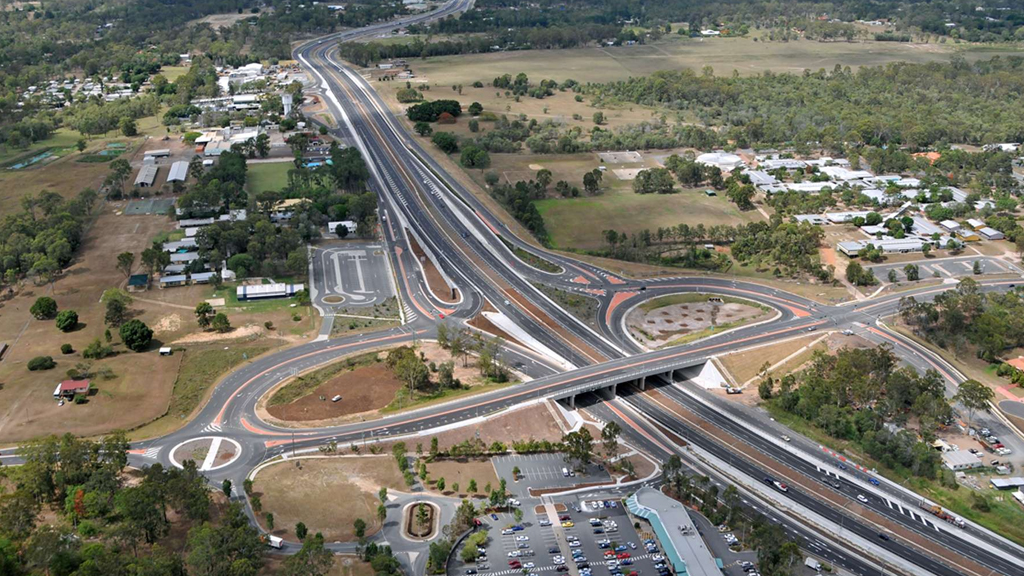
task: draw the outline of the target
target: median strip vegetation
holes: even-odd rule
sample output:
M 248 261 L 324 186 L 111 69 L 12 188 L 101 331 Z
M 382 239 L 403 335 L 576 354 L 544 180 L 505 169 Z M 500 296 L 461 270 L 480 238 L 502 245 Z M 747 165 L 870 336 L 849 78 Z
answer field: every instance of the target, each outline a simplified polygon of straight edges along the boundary
M 360 367 L 369 365 L 379 362 L 379 353 L 371 352 L 344 359 L 330 365 L 296 377 L 273 393 L 268 402 L 268 407 L 278 406 L 291 403 L 314 392 L 318 387 L 340 373 L 350 371 Z

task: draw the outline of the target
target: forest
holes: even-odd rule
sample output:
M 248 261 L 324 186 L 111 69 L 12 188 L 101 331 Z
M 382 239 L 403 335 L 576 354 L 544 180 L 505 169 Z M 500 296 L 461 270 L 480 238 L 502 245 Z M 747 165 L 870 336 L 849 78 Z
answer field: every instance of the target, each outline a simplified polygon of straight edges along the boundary
M 973 279 L 967 278 L 961 281 L 956 288 L 938 294 L 932 302 L 919 301 L 910 296 L 900 299 L 899 318 L 916 333 L 939 346 L 960 354 L 973 351 L 981 358 L 989 362 L 997 361 L 1005 353 L 1024 344 L 1024 297 L 1018 289 L 1005 292 L 981 292 L 978 285 Z
M 759 396 L 779 409 L 800 417 L 834 438 L 855 442 L 870 455 L 892 469 L 902 468 L 924 478 L 935 478 L 939 473 L 940 455 L 929 446 L 939 428 L 952 421 L 952 410 L 945 397 L 945 384 L 937 372 L 931 370 L 922 375 L 909 367 L 903 367 L 890 346 L 860 349 L 843 348 L 834 355 L 816 351 L 809 367 L 799 373 L 786 375 L 778 379 L 766 373 L 759 386 Z M 916 433 L 903 428 L 912 419 L 916 419 L 923 442 Z
M 945 143 L 983 144 L 1024 140 L 1024 58 L 1011 57 L 968 63 L 958 56 L 948 63 L 913 64 L 898 63 L 852 70 L 838 66 L 831 71 L 806 71 L 803 75 L 767 72 L 752 77 L 717 76 L 708 68 L 699 73 L 692 70 L 664 71 L 623 81 L 601 84 L 585 84 L 579 89 L 596 104 L 626 102 L 677 110 L 705 124 L 721 128 L 739 146 L 772 145 L 790 142 L 817 142 L 829 149 L 839 142 L 876 146 L 901 145 L 913 149 Z
M 65 436 L 44 438 L 18 448 L 25 465 L 0 468 L 0 479 L 13 488 L 0 495 L 0 575 L 13 576 L 36 574 L 79 576 L 144 575 L 148 576 L 215 575 L 254 575 L 264 570 L 266 545 L 239 503 L 227 503 L 233 486 L 227 479 L 221 487 L 223 494 L 214 494 L 192 459 L 185 460 L 181 468 L 164 468 L 159 464 L 134 472 L 127 469 L 129 443 L 124 432 L 115 432 L 98 441 Z M 305 537 L 301 552 L 285 559 L 282 575 L 325 573 L 334 561 L 319 534 Z M 390 555 L 390 551 L 374 549 L 374 554 Z M 382 569 L 395 563 L 377 562 Z M 237 489 L 251 491 L 247 485 Z M 49 520 L 40 523 L 43 514 Z
M 66 200 L 53 191 L 43 191 L 37 195 L 27 194 L 21 200 L 22 212 L 6 215 L 0 222 L 0 273 L 4 282 L 9 284 L 26 275 L 32 275 L 44 282 L 50 282 L 69 265 L 83 238 L 87 222 L 98 196 L 94 190 L 85 189 L 74 198 Z

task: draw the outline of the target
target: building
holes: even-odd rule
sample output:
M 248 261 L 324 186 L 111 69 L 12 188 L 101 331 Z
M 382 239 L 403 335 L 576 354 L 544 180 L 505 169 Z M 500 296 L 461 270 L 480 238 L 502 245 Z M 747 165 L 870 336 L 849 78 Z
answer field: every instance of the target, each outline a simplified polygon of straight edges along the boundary
M 770 186 L 778 184 L 780 182 L 774 176 L 763 170 L 747 170 L 742 173 L 749 177 L 751 182 L 755 187 Z
M 154 150 L 146 151 L 144 154 L 145 157 L 159 158 L 164 157 L 170 157 L 170 149 L 156 149 Z
M 88 394 L 90 387 L 90 382 L 87 380 L 66 380 L 59 383 L 54 390 L 53 394 L 54 398 L 72 398 L 79 394 Z
M 967 223 L 972 229 L 977 230 L 980 228 L 985 227 L 985 223 L 979 219 L 974 218 L 966 220 Z
M 744 166 L 744 162 L 738 155 L 721 152 L 712 152 L 699 155 L 696 157 L 695 161 L 700 164 L 719 168 L 723 172 L 730 172 L 736 168 L 740 168 Z
M 356 222 L 349 220 L 344 221 L 333 221 L 328 223 L 327 228 L 329 234 L 336 234 L 337 226 L 344 226 L 347 230 L 347 235 L 352 235 L 356 232 L 357 226 Z
M 182 286 L 186 285 L 188 279 L 186 275 L 173 275 L 169 276 L 161 276 L 159 283 L 159 287 L 162 288 L 174 286 Z
M 179 229 L 206 226 L 214 223 L 216 219 L 212 218 L 203 218 L 183 219 L 178 221 L 177 225 Z
M 944 229 L 950 232 L 956 232 L 961 229 L 961 225 L 953 220 L 944 220 L 939 223 Z
M 771 158 L 759 161 L 758 166 L 761 170 L 769 171 L 773 171 L 781 168 L 792 171 L 799 170 L 803 170 L 807 165 L 806 161 L 789 158 Z
M 203 272 L 199 273 L 194 273 L 190 275 L 190 279 L 192 284 L 207 284 L 213 281 L 214 276 L 216 276 L 216 272 Z
M 164 251 L 172 253 L 185 249 L 193 248 L 197 246 L 197 240 L 194 238 L 183 238 L 182 240 L 167 242 L 162 245 Z
M 829 224 L 829 219 L 822 215 L 811 214 L 795 215 L 796 221 L 802 223 L 809 223 L 813 225 L 823 226 Z
M 172 263 L 185 264 L 193 262 L 199 258 L 198 252 L 185 252 L 183 253 L 172 253 L 170 256 L 170 262 Z
M 186 180 L 188 172 L 188 162 L 182 161 L 176 161 L 171 165 L 170 172 L 167 178 L 167 182 L 183 182 Z
M 662 546 L 666 559 L 671 563 L 675 573 L 688 576 L 720 576 L 722 572 L 719 561 L 711 552 L 702 538 L 689 515 L 685 506 L 663 494 L 660 490 L 650 487 L 644 487 L 629 497 L 625 504 L 631 513 L 650 522 Z
M 1024 477 L 1012 477 L 1008 478 L 991 478 L 990 482 L 993 487 L 998 490 L 1006 490 L 1015 488 L 1019 489 L 1024 487 Z
M 134 182 L 134 186 L 139 187 L 152 187 L 155 182 L 159 170 L 158 166 L 151 164 L 145 164 L 140 170 Z
M 999 231 L 987 226 L 985 226 L 976 230 L 982 237 L 988 240 L 1000 240 L 1004 238 L 1004 234 Z
M 966 451 L 949 451 L 942 454 L 943 464 L 952 471 L 960 471 L 973 469 L 983 466 L 981 459 L 976 455 Z
M 1018 370 L 1024 371 L 1024 356 L 1019 356 L 1015 358 L 1005 361 L 1005 363 Z
M 884 254 L 899 253 L 908 253 L 919 252 L 923 250 L 923 245 L 927 242 L 917 239 L 908 238 L 904 239 L 865 240 L 838 242 L 837 249 L 842 253 L 849 257 L 856 257 L 860 250 L 870 244 L 881 250 Z
M 127 291 L 132 292 L 137 292 L 144 291 L 148 288 L 149 280 L 149 276 L 146 274 L 134 274 L 129 277 L 127 285 Z
M 238 300 L 264 299 L 273 298 L 291 297 L 296 293 L 304 289 L 304 284 L 298 284 L 272 283 L 274 284 L 267 284 L 240 286 L 236 287 L 236 296 Z

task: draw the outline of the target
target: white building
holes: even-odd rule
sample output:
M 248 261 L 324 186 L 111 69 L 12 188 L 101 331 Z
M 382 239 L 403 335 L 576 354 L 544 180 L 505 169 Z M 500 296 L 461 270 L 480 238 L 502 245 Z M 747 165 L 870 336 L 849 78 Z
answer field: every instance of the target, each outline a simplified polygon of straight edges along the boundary
M 695 161 L 700 164 L 717 167 L 723 172 L 730 172 L 736 168 L 740 168 L 744 166 L 744 162 L 738 155 L 722 152 L 712 152 L 699 155 L 696 157 Z
M 944 220 L 939 223 L 943 228 L 950 232 L 955 232 L 961 230 L 961 225 L 953 220 Z
M 985 226 L 976 230 L 978 234 L 988 240 L 999 240 L 1004 239 L 1004 234 L 997 230 L 987 226 Z
M 951 470 L 956 471 L 967 470 L 980 467 L 983 465 L 981 460 L 976 455 L 966 451 L 951 451 L 942 453 L 943 464 Z

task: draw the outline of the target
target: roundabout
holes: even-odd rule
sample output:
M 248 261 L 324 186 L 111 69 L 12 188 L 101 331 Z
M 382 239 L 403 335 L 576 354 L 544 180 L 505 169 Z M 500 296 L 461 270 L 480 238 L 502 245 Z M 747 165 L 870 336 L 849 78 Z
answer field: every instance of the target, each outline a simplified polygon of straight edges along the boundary
M 215 471 L 230 466 L 242 455 L 242 448 L 240 443 L 233 439 L 221 436 L 207 436 L 184 441 L 171 448 L 169 455 L 170 462 L 177 468 L 182 468 L 185 460 L 192 460 L 196 463 L 198 471 L 205 472 Z

